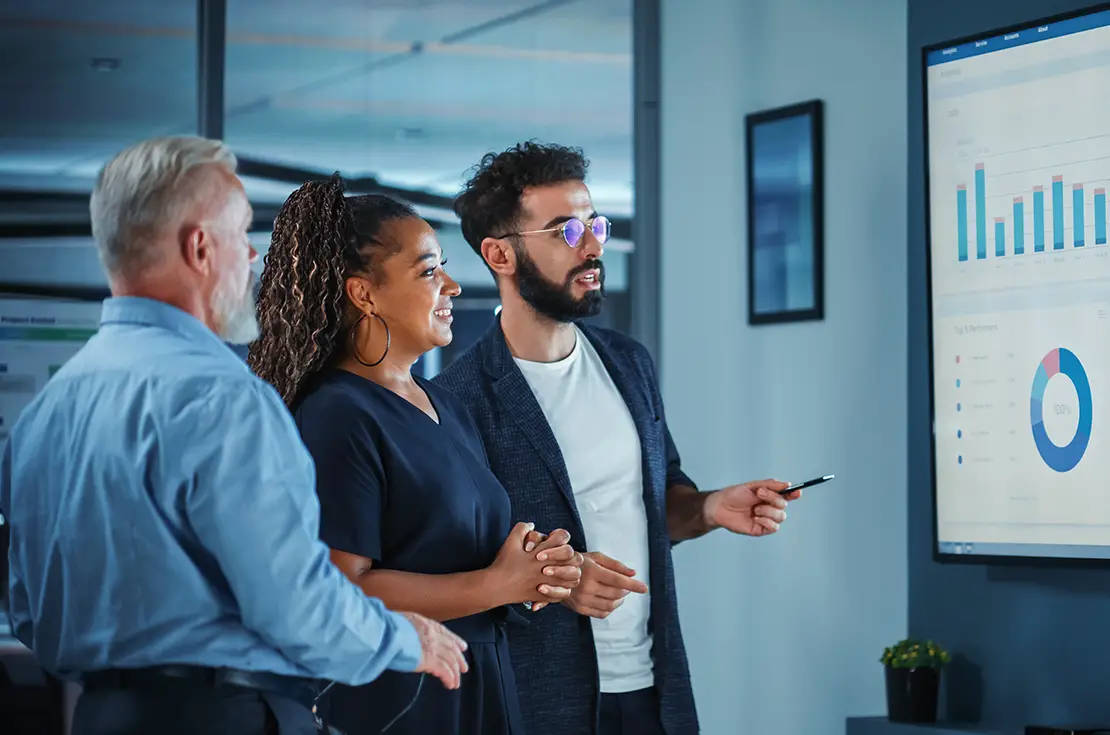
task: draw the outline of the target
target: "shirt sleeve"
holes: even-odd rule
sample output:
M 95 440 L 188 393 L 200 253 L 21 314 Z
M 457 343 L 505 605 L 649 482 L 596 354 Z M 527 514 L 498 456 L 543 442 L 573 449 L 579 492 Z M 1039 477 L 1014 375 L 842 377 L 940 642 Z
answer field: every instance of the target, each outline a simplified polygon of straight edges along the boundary
M 316 472 L 316 492 L 320 505 L 320 538 L 330 548 L 367 558 L 379 563 L 382 559 L 382 532 L 386 485 L 384 468 L 376 437 L 364 417 L 352 411 L 349 403 L 339 406 L 327 401 L 320 404 L 303 406 L 298 413 L 297 422 L 303 442 L 314 461 Z
M 351 584 L 329 560 L 327 547 L 318 539 L 319 507 L 314 490 L 314 467 L 291 418 L 275 391 L 259 381 L 237 382 L 216 389 L 194 421 L 178 421 L 191 435 L 181 437 L 183 476 L 193 478 L 186 496 L 187 513 L 201 543 L 214 555 L 239 605 L 244 624 L 312 676 L 353 685 L 364 684 L 377 678 L 385 670 L 414 671 L 422 655 L 416 629 L 402 616 L 392 612 Z M 195 437 L 218 437 L 204 443 Z

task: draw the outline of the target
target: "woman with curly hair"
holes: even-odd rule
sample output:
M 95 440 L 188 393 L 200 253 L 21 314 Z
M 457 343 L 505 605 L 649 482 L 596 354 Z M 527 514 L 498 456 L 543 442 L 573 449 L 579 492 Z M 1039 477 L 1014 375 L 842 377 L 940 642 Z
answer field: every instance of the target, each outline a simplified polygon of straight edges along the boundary
M 260 285 L 259 305 L 260 338 L 249 347 L 248 363 L 258 375 L 272 384 L 292 411 L 304 441 L 316 463 L 321 539 L 331 549 L 331 559 L 359 588 L 395 610 L 416 612 L 443 622 L 468 642 L 468 672 L 456 691 L 437 686 L 409 673 L 389 672 L 363 688 L 336 687 L 324 701 L 329 723 L 352 735 L 379 733 L 493 735 L 523 732 L 505 630 L 510 604 L 559 602 L 577 582 L 581 557 L 568 546 L 569 534 L 559 529 L 537 544 L 530 524 L 512 524 L 509 497 L 491 472 L 475 426 L 456 396 L 411 372 L 420 355 L 452 341 L 452 300 L 462 289 L 445 271 L 442 251 L 432 228 L 409 206 L 382 195 L 346 196 L 339 178 L 304 184 L 289 197 L 278 214 Z

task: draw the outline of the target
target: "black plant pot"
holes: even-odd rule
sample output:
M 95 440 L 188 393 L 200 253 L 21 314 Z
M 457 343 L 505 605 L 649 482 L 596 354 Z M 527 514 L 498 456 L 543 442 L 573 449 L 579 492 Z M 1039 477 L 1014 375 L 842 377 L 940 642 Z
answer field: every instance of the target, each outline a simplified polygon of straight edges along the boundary
M 931 667 L 912 668 L 912 669 L 888 667 L 884 668 L 889 721 L 897 722 L 918 723 L 936 723 L 939 685 L 939 670 Z

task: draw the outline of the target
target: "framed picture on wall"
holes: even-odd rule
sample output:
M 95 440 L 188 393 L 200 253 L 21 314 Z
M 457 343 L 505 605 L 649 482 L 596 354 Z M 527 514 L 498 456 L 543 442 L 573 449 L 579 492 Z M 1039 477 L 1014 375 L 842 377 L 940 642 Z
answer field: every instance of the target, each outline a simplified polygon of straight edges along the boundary
M 792 105 L 753 113 L 745 118 L 746 154 L 748 260 L 748 324 L 765 324 L 824 319 L 823 256 L 823 102 L 817 99 Z

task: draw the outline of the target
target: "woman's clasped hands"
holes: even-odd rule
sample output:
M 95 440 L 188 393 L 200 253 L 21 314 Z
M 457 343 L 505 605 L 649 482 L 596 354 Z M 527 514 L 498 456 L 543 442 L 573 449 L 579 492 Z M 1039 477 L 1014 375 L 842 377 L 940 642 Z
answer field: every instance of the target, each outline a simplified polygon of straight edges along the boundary
M 488 569 L 490 581 L 504 597 L 504 604 L 531 604 L 533 612 L 550 603 L 557 603 L 565 600 L 580 581 L 583 556 L 570 546 L 570 533 L 563 529 L 558 529 L 546 535 L 536 532 L 532 523 L 521 522 L 516 524 L 503 544 L 495 560 Z

